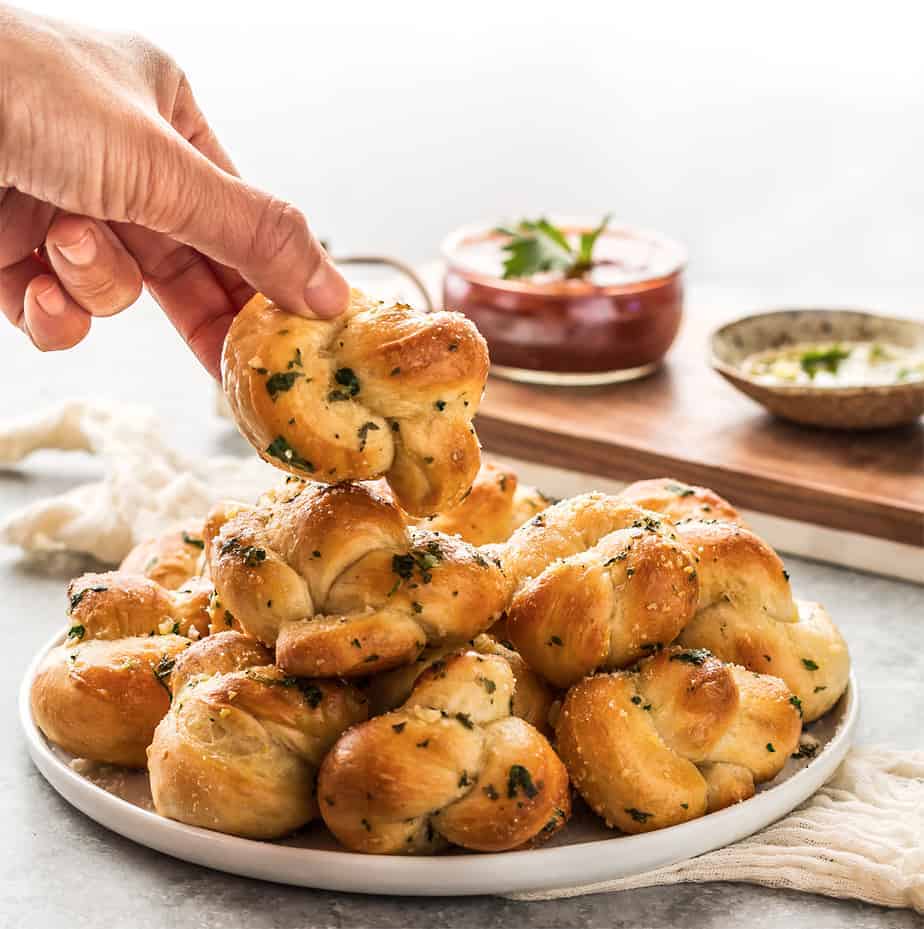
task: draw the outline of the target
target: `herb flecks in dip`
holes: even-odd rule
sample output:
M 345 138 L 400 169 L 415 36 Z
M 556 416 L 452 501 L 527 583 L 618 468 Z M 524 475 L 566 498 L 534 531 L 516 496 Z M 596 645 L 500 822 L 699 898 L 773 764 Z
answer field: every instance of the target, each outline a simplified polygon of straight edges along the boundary
M 924 353 L 883 342 L 843 342 L 799 343 L 784 347 L 767 350 L 748 356 L 741 365 L 743 372 L 761 383 L 786 386 L 847 387 L 885 386 L 924 379 Z

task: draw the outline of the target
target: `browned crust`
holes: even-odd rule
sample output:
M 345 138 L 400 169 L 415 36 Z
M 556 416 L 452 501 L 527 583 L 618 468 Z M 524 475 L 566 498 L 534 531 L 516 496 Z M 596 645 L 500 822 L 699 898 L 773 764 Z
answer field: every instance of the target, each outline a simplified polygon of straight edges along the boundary
M 350 309 L 335 320 L 310 320 L 285 312 L 257 293 L 235 318 L 224 344 L 222 364 L 224 390 L 239 429 L 265 461 L 298 476 L 328 482 L 386 477 L 406 511 L 421 517 L 458 503 L 471 485 L 479 467 L 479 452 L 471 421 L 477 411 L 488 370 L 487 347 L 474 325 L 459 313 L 422 313 L 402 304 L 385 308 L 354 291 Z
M 608 825 L 629 833 L 646 832 L 683 822 L 750 795 L 754 783 L 769 779 L 780 771 L 798 743 L 802 719 L 789 691 L 780 680 L 723 663 L 707 653 L 673 647 L 641 663 L 639 672 L 626 671 L 584 679 L 568 692 L 556 728 L 558 750 L 578 791 Z
M 623 668 L 656 648 L 672 642 L 695 613 L 699 592 L 698 579 L 690 549 L 678 542 L 670 526 L 648 514 L 629 527 L 612 532 L 592 548 L 553 563 L 540 574 L 520 587 L 511 601 L 506 622 L 507 635 L 531 667 L 557 687 L 567 687 L 598 668 Z
M 428 528 L 442 533 L 458 535 L 475 546 L 505 542 L 519 526 L 548 507 L 552 502 L 534 488 L 519 483 L 515 471 L 511 468 L 487 461 L 483 462 L 468 495 L 456 506 L 420 522 Z
M 125 557 L 119 567 L 119 572 L 145 576 L 169 590 L 175 590 L 181 587 L 190 579 L 201 574 L 204 567 L 204 543 L 202 521 L 189 521 L 178 529 L 139 543 Z
M 316 816 L 315 781 L 317 769 L 325 753 L 344 730 L 367 717 L 367 702 L 358 691 L 343 682 L 298 680 L 265 663 L 266 650 L 237 632 L 225 632 L 192 646 L 179 667 L 172 708 L 158 725 L 148 752 L 152 795 L 159 814 L 194 825 L 252 838 L 269 839 L 287 834 Z
M 169 590 L 145 576 L 116 571 L 85 574 L 69 583 L 67 590 L 69 606 L 69 630 L 76 639 L 114 639 L 126 636 L 156 634 L 169 631 L 194 638 L 207 635 L 209 627 L 208 605 L 212 590 L 211 582 L 203 578 L 190 578 L 178 591 Z
M 51 650 L 42 662 L 31 688 L 32 717 L 48 739 L 76 756 L 100 762 L 140 768 L 146 765 L 146 750 L 151 741 L 156 726 L 170 706 L 170 674 L 173 660 L 190 644 L 187 639 L 172 635 L 131 637 L 114 640 L 91 640 L 78 644 L 66 644 Z
M 349 850 L 389 854 L 433 852 L 445 840 L 473 850 L 502 851 L 543 840 L 563 826 L 570 814 L 567 772 L 545 738 L 524 720 L 508 715 L 514 680 L 508 663 L 498 656 L 467 652 L 448 657 L 422 673 L 404 707 L 349 730 L 337 743 L 322 763 L 318 792 L 322 816 L 333 833 Z
M 359 484 L 327 485 L 302 483 L 278 495 L 267 495 L 262 506 L 244 508 L 231 517 L 224 511 L 217 536 L 207 539 L 210 568 L 222 610 L 228 610 L 244 631 L 277 650 L 276 661 L 290 673 L 302 676 L 364 676 L 412 662 L 426 646 L 461 645 L 480 633 L 498 618 L 509 598 L 509 586 L 498 563 L 461 539 L 408 527 L 399 507 L 371 487 Z
M 744 520 L 732 504 L 709 488 L 688 484 L 673 478 L 656 478 L 636 482 L 623 489 L 618 496 L 623 499 L 645 509 L 661 513 L 676 523 L 686 519 L 719 520 L 745 526 Z

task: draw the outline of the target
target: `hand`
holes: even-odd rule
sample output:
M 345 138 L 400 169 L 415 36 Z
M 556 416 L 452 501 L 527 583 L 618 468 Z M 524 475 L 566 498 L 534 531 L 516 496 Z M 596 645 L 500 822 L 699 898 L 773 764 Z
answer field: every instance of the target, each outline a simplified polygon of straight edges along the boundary
M 168 56 L 138 37 L 109 35 L 40 18 L 0 4 L 0 310 L 44 351 L 73 347 L 88 333 L 92 317 L 113 315 L 135 302 L 144 283 L 207 369 L 217 377 L 222 341 L 234 315 L 257 288 L 283 307 L 303 315 L 333 316 L 345 310 L 350 290 L 296 208 L 242 182 L 197 105 L 184 74 Z

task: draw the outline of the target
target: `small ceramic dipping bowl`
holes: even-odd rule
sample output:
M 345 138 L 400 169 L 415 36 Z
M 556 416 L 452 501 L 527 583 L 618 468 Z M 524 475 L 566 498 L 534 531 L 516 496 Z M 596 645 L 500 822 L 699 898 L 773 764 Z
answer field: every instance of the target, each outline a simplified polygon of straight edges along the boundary
M 781 418 L 807 425 L 848 430 L 864 430 L 891 427 L 913 423 L 924 413 L 924 379 L 918 378 L 882 385 L 834 386 L 806 383 L 791 384 L 771 383 L 748 372 L 745 362 L 756 353 L 804 343 L 872 342 L 893 345 L 906 350 L 924 353 L 924 323 L 858 311 L 827 309 L 790 309 L 752 315 L 727 324 L 716 331 L 711 338 L 711 361 L 714 368 L 735 387 Z

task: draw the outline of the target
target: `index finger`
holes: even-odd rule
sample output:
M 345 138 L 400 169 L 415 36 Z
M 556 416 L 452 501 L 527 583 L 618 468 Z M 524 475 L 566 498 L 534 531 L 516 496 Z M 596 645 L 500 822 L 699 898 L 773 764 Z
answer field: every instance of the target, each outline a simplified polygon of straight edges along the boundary
M 115 232 L 135 258 L 142 272 L 147 288 L 177 330 L 203 365 L 215 379 L 220 381 L 220 357 L 225 336 L 235 315 L 255 291 L 230 269 L 217 268 L 195 249 L 147 229 L 129 224 L 112 223 Z

